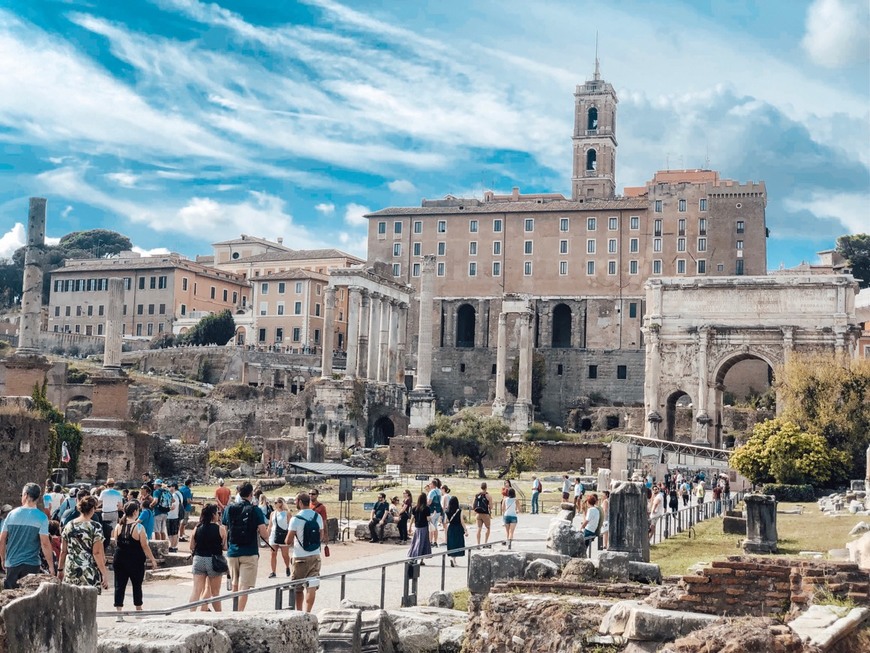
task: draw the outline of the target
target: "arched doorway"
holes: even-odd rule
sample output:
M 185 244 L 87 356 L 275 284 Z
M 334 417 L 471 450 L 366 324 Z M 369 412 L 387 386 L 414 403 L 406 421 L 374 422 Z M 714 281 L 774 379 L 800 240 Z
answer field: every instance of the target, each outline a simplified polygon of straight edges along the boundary
M 734 432 L 724 431 L 725 422 L 723 415 L 725 406 L 737 406 L 750 409 L 758 419 L 758 409 L 776 411 L 777 398 L 772 390 L 774 379 L 773 365 L 766 358 L 750 351 L 742 351 L 725 358 L 716 369 L 714 377 L 714 414 L 710 416 L 715 427 L 715 446 L 723 446 L 729 448 L 734 445 L 735 437 L 741 434 L 741 429 L 733 424 Z
M 571 327 L 572 313 L 570 307 L 560 302 L 553 311 L 552 324 L 552 339 L 551 346 L 554 348 L 567 348 L 571 347 Z
M 475 334 L 476 318 L 475 309 L 469 304 L 464 304 L 458 308 L 457 316 L 456 337 L 456 347 L 475 347 Z
M 235 337 L 235 344 L 241 346 L 245 344 L 245 326 L 240 326 L 236 328 Z
M 675 441 L 677 433 L 677 408 L 691 406 L 691 397 L 684 390 L 676 390 L 668 396 L 666 404 L 666 413 L 664 439 L 670 441 Z M 689 432 L 691 438 L 691 426 Z
M 366 442 L 366 447 L 371 448 L 377 446 L 388 445 L 391 438 L 393 437 L 395 429 L 393 422 L 389 417 L 383 416 L 376 421 Z

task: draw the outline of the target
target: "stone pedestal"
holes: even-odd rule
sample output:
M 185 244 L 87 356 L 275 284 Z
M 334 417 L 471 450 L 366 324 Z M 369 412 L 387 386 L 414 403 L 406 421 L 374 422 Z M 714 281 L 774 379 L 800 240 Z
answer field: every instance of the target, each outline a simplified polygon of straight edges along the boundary
M 5 396 L 32 396 L 35 386 L 42 386 L 46 379 L 46 375 L 53 365 L 40 355 L 21 355 L 20 350 L 1 363 L 5 369 Z
M 776 501 L 774 496 L 757 494 L 749 494 L 744 497 L 746 508 L 747 538 L 742 545 L 745 553 L 777 553 Z
M 426 428 L 435 419 L 436 411 L 436 398 L 434 392 L 429 388 L 416 388 L 409 394 L 410 412 L 410 420 L 409 427 L 413 430 L 421 430 Z
M 630 560 L 645 562 L 649 562 L 649 522 L 647 510 L 646 491 L 642 483 L 623 481 L 615 484 L 611 492 L 609 512 L 609 551 L 624 552 L 628 554 Z
M 606 490 L 610 490 L 611 478 L 611 470 L 604 468 L 599 468 L 597 475 L 597 491 L 600 493 Z
M 510 421 L 510 428 L 514 431 L 526 432 L 532 424 L 533 408 L 531 403 L 517 401 L 514 405 Z
M 124 420 L 128 419 L 128 398 L 129 394 L 128 387 L 131 382 L 120 370 L 114 376 L 106 368 L 102 373 L 91 378 L 91 382 L 94 386 L 93 390 L 91 415 L 95 418 L 106 418 Z

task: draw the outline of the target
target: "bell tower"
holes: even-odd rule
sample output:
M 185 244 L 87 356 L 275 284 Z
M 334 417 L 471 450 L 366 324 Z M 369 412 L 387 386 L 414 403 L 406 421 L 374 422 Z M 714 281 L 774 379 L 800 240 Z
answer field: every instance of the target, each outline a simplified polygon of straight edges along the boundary
M 572 199 L 576 201 L 588 199 L 608 199 L 615 197 L 616 142 L 616 112 L 618 100 L 612 85 L 601 79 L 596 46 L 594 78 L 575 88 L 575 120 L 573 138 L 573 158 Z

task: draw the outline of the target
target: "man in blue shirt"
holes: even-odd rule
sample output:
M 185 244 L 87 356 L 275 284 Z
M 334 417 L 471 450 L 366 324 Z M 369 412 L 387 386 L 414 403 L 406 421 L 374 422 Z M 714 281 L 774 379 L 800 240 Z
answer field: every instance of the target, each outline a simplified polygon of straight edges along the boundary
M 183 486 L 178 489 L 183 498 L 183 502 L 179 535 L 179 541 L 185 542 L 189 539 L 185 536 L 185 532 L 189 519 L 189 517 L 193 509 L 193 495 L 191 487 L 192 483 L 192 478 L 187 478 L 184 482 Z
M 257 536 L 267 540 L 268 530 L 265 517 L 258 507 L 250 502 L 254 490 L 250 482 L 245 482 L 239 487 L 240 502 L 230 504 L 224 512 L 223 523 L 227 528 L 229 546 L 227 552 L 227 557 L 233 592 L 255 587 L 258 568 L 259 549 Z M 246 594 L 238 599 L 238 611 L 245 609 L 248 598 Z
M 40 573 L 40 549 L 47 562 L 49 573 L 54 576 L 55 571 L 51 546 L 48 534 L 48 517 L 36 506 L 41 494 L 41 487 L 34 483 L 27 483 L 22 490 L 21 506 L 12 511 L 2 523 L 0 534 L 0 557 L 4 562 L 6 573 L 4 584 L 5 589 L 17 589 L 19 579 L 27 575 Z

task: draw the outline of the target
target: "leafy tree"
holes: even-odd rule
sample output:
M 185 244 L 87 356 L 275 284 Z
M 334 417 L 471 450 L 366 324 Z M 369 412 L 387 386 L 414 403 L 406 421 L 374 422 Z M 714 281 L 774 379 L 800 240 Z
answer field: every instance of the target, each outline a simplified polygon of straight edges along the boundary
M 729 463 L 755 485 L 772 481 L 784 484 L 808 484 L 823 486 L 842 477 L 851 462 L 847 452 L 829 447 L 823 436 L 804 431 L 792 422 L 778 418 L 755 425 L 751 438 L 746 444 L 734 450 Z
M 67 467 L 69 479 L 77 478 L 77 466 L 83 442 L 83 438 L 80 425 L 67 421 L 63 413 L 53 406 L 46 396 L 46 383 L 35 385 L 32 396 L 34 403 L 34 409 L 50 424 L 49 439 L 49 457 L 48 472 L 61 465 Z M 65 441 L 71 458 L 68 463 L 62 463 L 62 446 Z
M 448 452 L 457 457 L 464 457 L 477 466 L 479 478 L 485 478 L 484 460 L 506 440 L 508 433 L 508 426 L 498 417 L 481 417 L 473 412 L 465 410 L 452 417 L 438 414 L 433 422 L 426 428 L 427 448 L 436 453 L 441 454 Z
M 129 238 L 113 231 L 102 229 L 95 229 L 84 231 L 72 232 L 62 237 L 57 246 L 67 252 L 69 258 L 97 258 L 116 255 L 123 251 L 132 250 L 132 243 Z
M 796 424 L 804 431 L 818 434 L 824 438 L 828 446 L 848 453 L 851 457 L 847 474 L 842 480 L 850 478 L 863 478 L 865 470 L 865 452 L 870 440 L 870 360 L 845 360 L 833 354 L 793 355 L 778 373 L 776 384 L 784 403 L 783 418 Z
M 232 339 L 235 333 L 235 324 L 232 314 L 228 308 L 218 313 L 205 316 L 185 334 L 178 338 L 181 342 L 194 345 L 224 345 Z
M 532 370 L 532 404 L 536 407 L 540 407 L 540 403 L 546 383 L 546 362 L 542 354 L 533 351 Z M 517 397 L 518 391 L 519 363 L 518 355 L 514 360 L 511 370 L 506 374 L 505 381 L 505 386 L 508 391 Z
M 847 259 L 852 270 L 853 276 L 859 280 L 859 284 L 861 288 L 866 288 L 870 287 L 870 235 L 866 234 L 855 234 L 842 236 L 838 238 L 836 248 L 837 252 Z
M 504 470 L 500 475 L 500 478 L 518 478 L 523 472 L 535 470 L 537 468 L 540 458 L 540 449 L 538 445 L 529 443 L 522 443 L 520 444 L 512 445 L 508 447 L 508 462 Z

